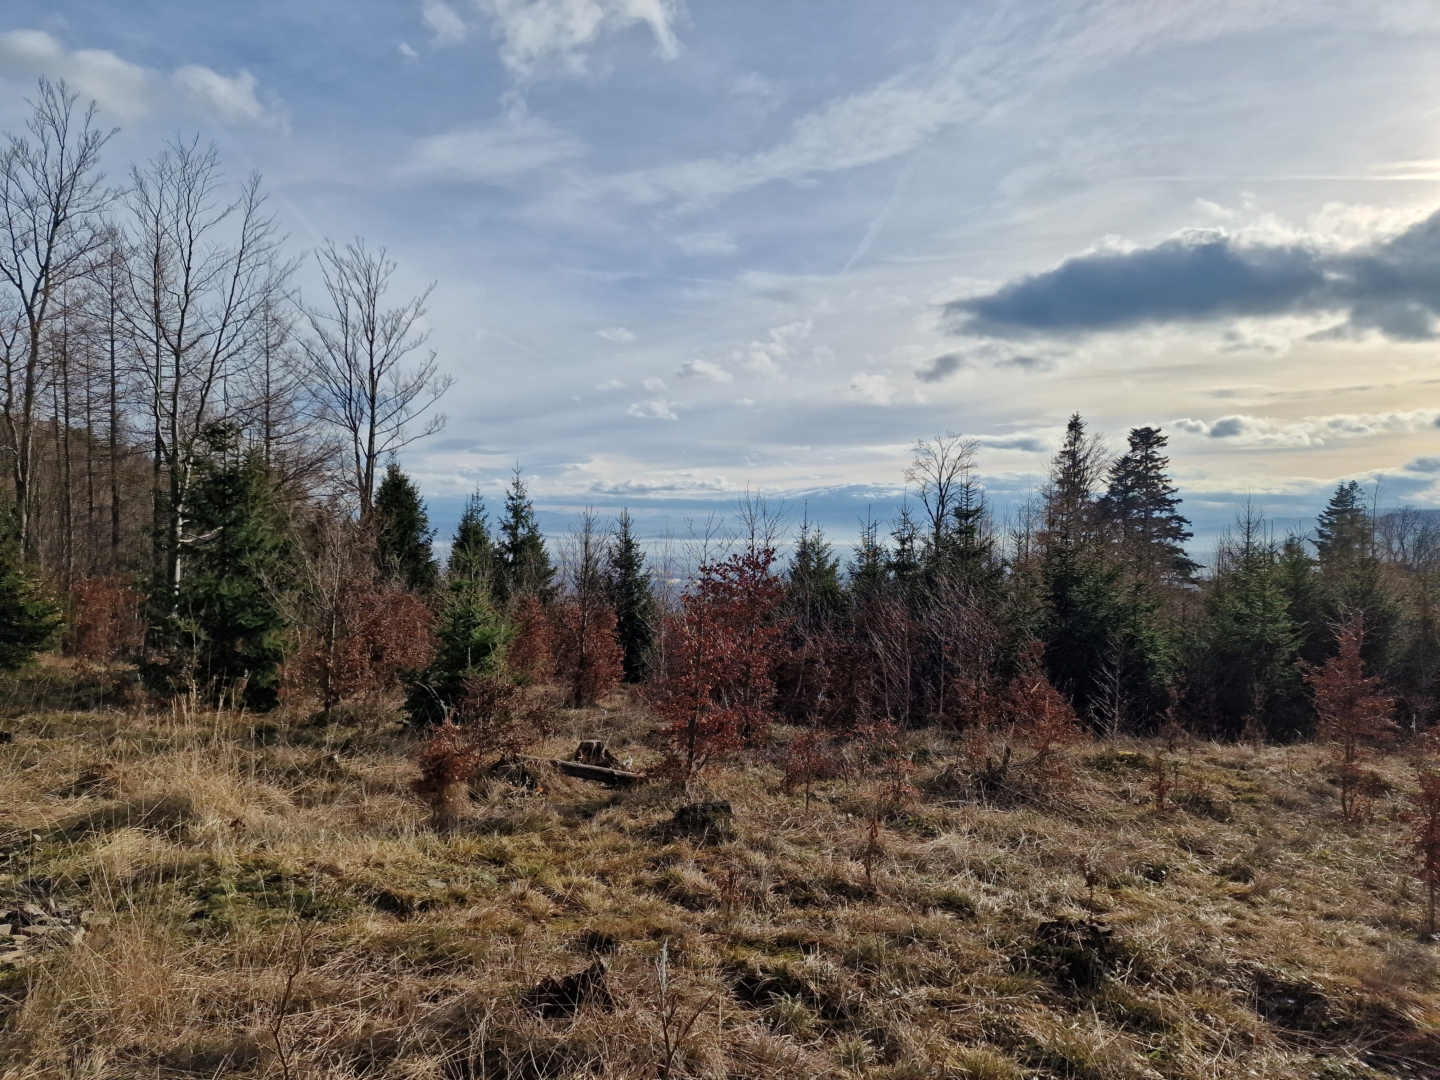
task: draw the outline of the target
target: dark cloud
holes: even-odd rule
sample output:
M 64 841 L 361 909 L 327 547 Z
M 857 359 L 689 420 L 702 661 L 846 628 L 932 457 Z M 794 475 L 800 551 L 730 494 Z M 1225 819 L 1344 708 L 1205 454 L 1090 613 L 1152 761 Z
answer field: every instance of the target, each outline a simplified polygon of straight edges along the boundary
M 916 371 L 916 378 L 923 382 L 933 383 L 938 382 L 966 366 L 968 362 L 958 354 L 951 353 L 941 355 L 932 359 Z
M 1439 212 L 1392 239 L 1343 253 L 1325 253 L 1300 245 L 1247 244 L 1217 233 L 1196 234 L 1134 251 L 1104 251 L 1068 259 L 1053 270 L 1015 280 L 989 295 L 951 302 L 945 309 L 959 332 L 1005 337 L 1092 332 L 1152 323 L 1201 321 L 1241 316 L 1273 316 L 1334 311 L 1345 317 L 1327 336 L 1345 336 L 1373 329 L 1395 340 L 1431 340 L 1437 336 L 1436 320 L 1440 317 L 1440 216 Z
M 996 361 L 994 366 L 1002 368 L 1010 368 L 1031 373 L 1047 372 L 1053 370 L 1058 366 L 1057 361 L 1052 358 L 1021 354 L 1008 357 Z

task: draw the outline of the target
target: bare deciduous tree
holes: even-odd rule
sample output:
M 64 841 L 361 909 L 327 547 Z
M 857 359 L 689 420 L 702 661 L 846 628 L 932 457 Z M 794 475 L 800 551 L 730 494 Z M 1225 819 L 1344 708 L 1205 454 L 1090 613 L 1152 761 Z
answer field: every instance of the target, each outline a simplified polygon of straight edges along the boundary
M 938 552 L 942 549 L 947 524 L 958 505 L 963 492 L 973 485 L 973 475 L 978 449 L 977 441 L 947 431 L 929 440 L 918 440 L 914 448 L 912 461 L 904 473 L 905 481 L 915 485 L 931 526 L 931 551 Z
M 449 377 L 439 374 L 433 349 L 416 364 L 407 364 L 407 357 L 424 346 L 428 334 L 416 328 L 433 285 L 397 308 L 384 309 L 381 305 L 397 265 L 382 248 L 372 253 L 360 239 L 342 248 L 328 241 L 318 255 L 331 310 L 304 308 L 311 334 L 304 344 L 322 419 L 339 428 L 350 443 L 354 487 L 363 521 L 371 515 L 378 464 L 384 457 L 442 428 L 445 416 L 434 413 L 417 432 L 409 426 L 435 404 L 452 382 Z
M 13 480 L 17 525 L 22 545 L 29 547 L 32 503 L 36 411 L 47 382 L 46 331 L 62 286 L 84 272 L 89 261 L 106 241 L 100 217 L 115 194 L 104 187 L 99 165 L 99 153 L 112 134 L 95 127 L 96 105 L 77 113 L 77 96 L 61 81 L 54 84 L 42 77 L 27 126 L 30 136 L 9 134 L 0 157 L 0 276 L 8 287 L 0 312 L 0 379 L 0 423 Z
M 197 445 L 207 427 L 230 414 L 229 383 L 241 360 L 254 352 L 266 317 L 293 267 L 276 258 L 280 240 L 265 204 L 258 173 L 248 177 L 234 201 L 222 201 L 223 179 L 215 147 L 176 139 L 143 169 L 134 167 L 127 199 L 136 230 L 130 249 L 128 320 L 141 354 L 153 439 L 154 508 L 157 567 L 172 588 L 181 581 L 184 529 Z

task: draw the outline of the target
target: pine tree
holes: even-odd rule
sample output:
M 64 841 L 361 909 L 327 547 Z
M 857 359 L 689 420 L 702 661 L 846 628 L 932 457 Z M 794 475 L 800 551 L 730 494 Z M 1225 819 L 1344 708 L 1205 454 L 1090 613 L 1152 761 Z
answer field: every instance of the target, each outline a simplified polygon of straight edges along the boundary
M 1119 545 L 1141 571 L 1160 580 L 1189 581 L 1199 566 L 1185 554 L 1184 543 L 1194 535 L 1188 529 L 1189 522 L 1177 511 L 1181 501 L 1167 473 L 1169 459 L 1161 452 L 1169 442 L 1157 427 L 1138 427 L 1128 433 L 1128 451 L 1113 462 L 1108 471 L 1108 492 L 1097 502 L 1101 520 L 1111 528 Z
M 867 514 L 867 518 L 862 522 L 859 539 L 847 568 L 848 583 L 852 596 L 858 601 L 864 601 L 879 595 L 887 582 L 890 555 L 884 544 L 879 541 L 879 523 Z
M 1266 535 L 1261 517 L 1248 507 L 1238 521 L 1238 532 L 1221 544 L 1214 578 L 1205 600 L 1205 621 L 1198 646 L 1200 654 L 1192 659 L 1190 696 L 1204 712 L 1197 718 L 1215 726 L 1219 735 L 1236 736 L 1250 719 L 1265 726 L 1272 734 L 1290 737 L 1297 721 L 1291 705 L 1302 692 L 1297 661 L 1301 633 L 1292 614 L 1279 549 Z
M 7 535 L 0 543 L 0 671 L 16 670 L 53 645 L 58 637 L 62 623 L 59 605 L 48 595 L 41 585 L 24 567 L 17 540 Z
M 1158 623 L 1160 598 L 1142 582 L 1129 580 L 1118 554 L 1107 544 L 1094 491 L 1102 472 L 1103 444 L 1088 433 L 1078 413 L 1069 420 L 1065 437 L 1053 463 L 1046 498 L 1040 565 L 1044 661 L 1048 676 L 1057 689 L 1070 696 L 1076 711 L 1100 727 L 1114 731 L 1124 719 L 1148 721 L 1166 706 L 1173 662 L 1171 644 Z
M 505 514 L 499 525 L 500 540 L 498 547 L 500 573 L 497 580 L 497 598 L 505 602 L 531 593 L 546 597 L 551 593 L 554 570 L 528 494 L 528 489 L 517 466 L 506 495 Z
M 645 567 L 645 554 L 634 534 L 632 520 L 627 510 L 622 510 L 607 548 L 605 573 L 607 598 L 616 615 L 616 635 L 624 654 L 623 663 L 625 681 L 635 683 L 643 681 L 647 673 L 654 644 L 657 613 L 650 576 Z
M 1318 517 L 1315 544 L 1322 569 L 1327 574 L 1346 569 L 1373 554 L 1373 526 L 1370 514 L 1365 506 L 1363 492 L 1358 482 L 1353 480 L 1339 484 L 1326 507 Z
M 436 631 L 439 645 L 431 665 L 407 680 L 408 691 L 405 707 L 413 726 L 428 727 L 444 722 L 462 701 L 472 678 L 503 674 L 506 648 L 513 636 L 512 628 L 496 610 L 485 591 L 471 583 L 456 583 L 447 594 Z
M 787 608 L 808 628 L 816 628 L 829 622 L 843 604 L 844 596 L 839 574 L 839 559 L 835 557 L 821 527 L 811 525 L 807 519 L 803 521 L 787 572 L 786 598 Z
M 892 525 L 891 536 L 894 545 L 887 560 L 887 574 L 904 593 L 908 593 L 915 583 L 921 569 L 921 531 L 908 504 L 902 504 L 898 518 Z
M 377 558 L 382 576 L 418 593 L 432 593 L 438 582 L 439 568 L 432 551 L 434 532 L 429 526 L 429 519 L 418 489 L 395 462 L 390 462 L 376 494 L 374 508 L 379 527 L 377 538 Z
M 482 583 L 489 589 L 495 573 L 496 551 L 489 529 L 487 513 L 482 496 L 477 492 L 469 497 L 453 538 L 447 568 L 447 577 L 452 583 L 460 581 Z
M 1358 614 L 1365 621 L 1364 660 L 1380 669 L 1388 668 L 1400 615 L 1398 601 L 1386 573 L 1376 541 L 1376 522 L 1365 502 L 1363 490 L 1355 480 L 1339 484 L 1324 511 L 1318 516 L 1315 539 L 1321 585 L 1324 599 L 1324 621 L 1327 625 L 1342 622 Z M 1315 662 L 1334 651 L 1327 634 L 1314 639 L 1320 647 L 1311 651 Z
M 157 621 L 153 642 L 164 651 L 163 662 L 148 665 L 147 676 L 175 691 L 196 687 L 221 700 L 243 687 L 243 703 L 249 709 L 266 710 L 278 704 L 279 673 L 288 626 L 281 600 L 291 576 L 290 545 L 284 512 L 273 477 L 259 452 L 239 450 L 235 429 L 217 425 L 206 433 L 204 451 L 197 464 L 187 521 L 193 533 L 185 547 L 186 571 L 175 594 L 164 590 L 154 599 L 173 599 L 173 608 Z

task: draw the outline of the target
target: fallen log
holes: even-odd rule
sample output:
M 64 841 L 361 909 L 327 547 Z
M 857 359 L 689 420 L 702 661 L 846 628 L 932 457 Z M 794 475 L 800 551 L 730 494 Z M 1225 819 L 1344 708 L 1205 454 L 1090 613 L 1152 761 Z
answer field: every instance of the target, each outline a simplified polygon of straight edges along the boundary
M 643 774 L 620 769 L 591 765 L 580 762 L 557 759 L 528 758 L 531 760 L 545 764 L 566 775 L 580 779 L 601 783 L 613 787 L 628 787 L 644 780 Z

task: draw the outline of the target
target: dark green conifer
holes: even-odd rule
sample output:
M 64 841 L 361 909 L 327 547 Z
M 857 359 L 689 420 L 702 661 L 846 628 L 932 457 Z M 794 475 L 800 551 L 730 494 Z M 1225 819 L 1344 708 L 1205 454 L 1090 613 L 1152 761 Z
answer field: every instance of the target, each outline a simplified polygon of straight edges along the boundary
M 408 691 L 405 707 L 412 724 L 419 728 L 442 723 L 465 695 L 467 680 L 472 676 L 502 674 L 505 650 L 512 637 L 512 629 L 496 609 L 485 592 L 469 583 L 458 583 L 447 593 L 436 631 L 439 646 L 432 662 L 426 669 L 407 680 Z
M 395 462 L 391 462 L 376 493 L 374 511 L 378 527 L 376 551 L 379 571 L 384 577 L 418 593 L 431 593 L 437 585 L 439 569 L 432 550 L 434 530 L 430 529 L 428 515 L 418 489 Z
M 154 637 L 165 662 L 148 670 L 174 691 L 195 687 L 222 701 L 243 685 L 243 704 L 252 710 L 266 710 L 278 704 L 279 675 L 288 627 L 281 598 L 291 579 L 290 545 L 285 513 L 271 473 L 259 452 L 240 450 L 234 428 L 219 425 L 207 432 L 205 452 L 199 461 L 191 494 L 181 584 L 174 593 L 162 592 L 152 599 L 174 604 L 157 622 Z
M 554 571 L 521 471 L 517 466 L 506 495 L 505 512 L 499 527 L 498 559 L 500 572 L 497 578 L 497 597 L 504 603 L 529 593 L 547 597 L 551 591 Z
M 1127 452 L 1113 462 L 1108 471 L 1108 490 L 1098 503 L 1098 512 L 1122 550 L 1122 555 L 1142 573 L 1160 581 L 1189 581 L 1199 566 L 1186 555 L 1184 543 L 1192 537 L 1188 520 L 1179 513 L 1180 498 L 1167 472 L 1169 460 L 1162 452 L 1169 440 L 1157 427 L 1139 427 L 1129 431 Z
M 889 552 L 879 538 L 879 523 L 867 513 L 867 518 L 861 522 L 860 535 L 851 560 L 847 566 L 847 577 L 852 596 L 859 602 L 878 595 L 883 589 L 888 578 Z
M 447 577 L 452 583 L 463 582 L 483 583 L 488 590 L 494 577 L 496 556 L 495 546 L 489 530 L 488 517 L 483 499 L 478 492 L 469 497 L 453 538 L 447 569 Z
M 819 525 L 810 525 L 807 517 L 802 523 L 796 546 L 789 564 L 786 585 L 786 607 L 807 627 L 816 628 L 827 623 L 841 607 L 844 597 L 839 574 L 839 562 Z
M 16 670 L 29 662 L 38 654 L 53 646 L 61 628 L 62 620 L 59 606 L 24 566 L 17 543 L 8 530 L 0 542 L 0 671 Z
M 656 606 L 650 576 L 645 566 L 645 554 L 634 534 L 632 520 L 627 510 L 622 510 L 606 552 L 605 583 L 607 598 L 616 615 L 616 637 L 623 651 L 624 680 L 628 682 L 641 682 L 647 674 L 655 639 Z

